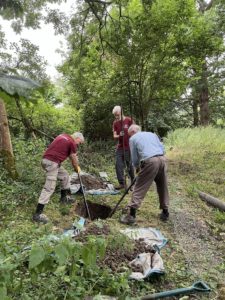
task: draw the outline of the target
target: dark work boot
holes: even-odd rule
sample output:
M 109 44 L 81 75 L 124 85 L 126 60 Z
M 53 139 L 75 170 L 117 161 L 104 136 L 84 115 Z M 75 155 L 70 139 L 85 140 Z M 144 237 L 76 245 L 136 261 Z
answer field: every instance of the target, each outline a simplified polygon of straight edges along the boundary
M 120 222 L 123 224 L 129 225 L 133 225 L 135 223 L 136 219 L 136 209 L 131 207 L 130 209 L 130 213 L 129 214 L 128 211 L 126 215 L 122 215 L 120 219 Z
M 136 209 L 132 207 L 130 207 L 130 215 L 134 217 L 135 219 L 136 217 Z
M 48 217 L 44 214 L 42 213 L 44 208 L 44 204 L 42 204 L 38 203 L 35 214 L 34 214 L 32 219 L 36 222 L 45 224 L 49 222 L 49 221 Z
M 169 213 L 168 209 L 163 209 L 160 215 L 160 219 L 163 221 L 167 221 L 169 218 Z
M 61 194 L 60 203 L 65 204 L 70 204 L 74 202 L 75 200 L 71 197 L 71 193 L 69 189 L 67 190 L 61 190 Z
M 33 216 L 33 221 L 40 223 L 47 224 L 49 221 L 48 217 L 44 214 L 42 212 L 41 214 L 35 213 Z

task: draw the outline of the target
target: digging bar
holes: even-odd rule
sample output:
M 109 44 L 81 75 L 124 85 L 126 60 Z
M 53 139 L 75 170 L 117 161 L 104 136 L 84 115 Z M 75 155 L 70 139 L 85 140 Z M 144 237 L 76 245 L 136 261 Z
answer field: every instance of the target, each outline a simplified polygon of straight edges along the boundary
M 88 217 L 91 221 L 91 217 L 88 205 L 85 197 L 84 190 L 80 174 L 78 173 L 77 172 L 80 183 L 81 189 L 83 196 L 85 206 L 88 216 Z
M 127 195 L 129 191 L 136 181 L 136 178 L 134 178 L 134 179 L 131 183 L 129 187 L 126 189 L 124 193 L 115 206 L 112 210 L 109 215 L 109 217 L 113 217 L 112 216 L 116 211 L 118 207 L 126 195 Z
M 162 292 L 157 293 L 150 295 L 145 296 L 139 299 L 141 300 L 160 299 L 162 298 L 174 296 L 184 294 L 186 295 L 191 294 L 198 292 L 210 292 L 211 290 L 207 284 L 205 282 L 201 281 L 198 281 L 193 284 L 193 285 L 189 287 L 176 289 Z

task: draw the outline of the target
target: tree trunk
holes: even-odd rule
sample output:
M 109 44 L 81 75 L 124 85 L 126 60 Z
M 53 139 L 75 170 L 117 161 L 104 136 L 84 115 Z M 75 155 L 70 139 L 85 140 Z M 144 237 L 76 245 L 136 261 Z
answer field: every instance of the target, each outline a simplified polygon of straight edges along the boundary
M 18 174 L 16 169 L 15 162 L 11 140 L 9 128 L 8 124 L 8 120 L 6 112 L 5 105 L 2 99 L 0 99 L 0 156 L 2 159 L 4 169 L 6 169 L 9 174 L 11 178 L 15 179 L 18 178 Z
M 193 115 L 193 124 L 196 128 L 199 124 L 199 120 L 198 109 L 198 100 L 195 98 L 194 98 L 192 103 Z
M 200 124 L 204 126 L 210 125 L 209 124 L 210 119 L 209 108 L 209 99 L 208 80 L 207 68 L 206 59 L 202 65 L 202 72 L 200 82 L 200 91 L 199 95 L 200 111 Z M 204 1 L 206 0 L 199 0 L 197 1 L 198 5 L 198 10 L 203 14 L 207 11 L 211 9 L 215 2 L 214 0 Z
M 209 94 L 208 85 L 207 72 L 207 68 L 206 61 L 202 66 L 202 72 L 200 82 L 200 91 L 199 95 L 200 109 L 200 124 L 204 126 L 210 125 L 209 124 L 209 118 L 210 120 L 209 111 Z

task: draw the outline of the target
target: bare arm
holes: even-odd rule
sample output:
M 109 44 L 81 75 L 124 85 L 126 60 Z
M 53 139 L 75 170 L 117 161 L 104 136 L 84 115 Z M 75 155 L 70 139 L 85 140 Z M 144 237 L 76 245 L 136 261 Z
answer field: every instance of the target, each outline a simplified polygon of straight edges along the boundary
M 116 131 L 113 131 L 113 138 L 115 139 L 117 139 L 121 136 L 119 135 L 118 135 Z
M 76 172 L 77 170 L 79 165 L 78 164 L 78 158 L 76 153 L 73 154 L 72 153 L 69 157 L 71 161 L 73 167 Z

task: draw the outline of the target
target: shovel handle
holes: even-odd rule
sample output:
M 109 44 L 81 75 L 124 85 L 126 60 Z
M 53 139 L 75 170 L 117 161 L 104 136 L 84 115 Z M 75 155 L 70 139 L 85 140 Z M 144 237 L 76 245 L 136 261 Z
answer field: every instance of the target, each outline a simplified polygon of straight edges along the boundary
M 207 284 L 202 281 L 197 281 L 199 282 L 195 282 L 192 286 L 184 288 L 174 289 L 175 290 L 166 291 L 145 296 L 140 299 L 142 300 L 159 299 L 171 296 L 174 296 L 182 294 L 191 294 L 195 292 L 210 292 L 211 290 L 208 286 Z
M 109 217 L 113 217 L 112 216 L 115 212 L 117 209 L 119 205 L 122 201 L 123 199 L 129 191 L 132 186 L 133 186 L 136 181 L 136 178 L 134 178 L 134 179 L 130 185 L 125 191 L 121 198 L 120 198 L 118 202 L 112 210 L 109 215 Z
M 141 300 L 142 300 L 159 299 L 167 297 L 174 296 L 181 294 L 189 294 L 193 291 L 192 287 L 187 287 L 189 288 L 184 288 L 176 289 L 168 291 L 161 292 L 149 295 L 147 295 L 141 298 Z

